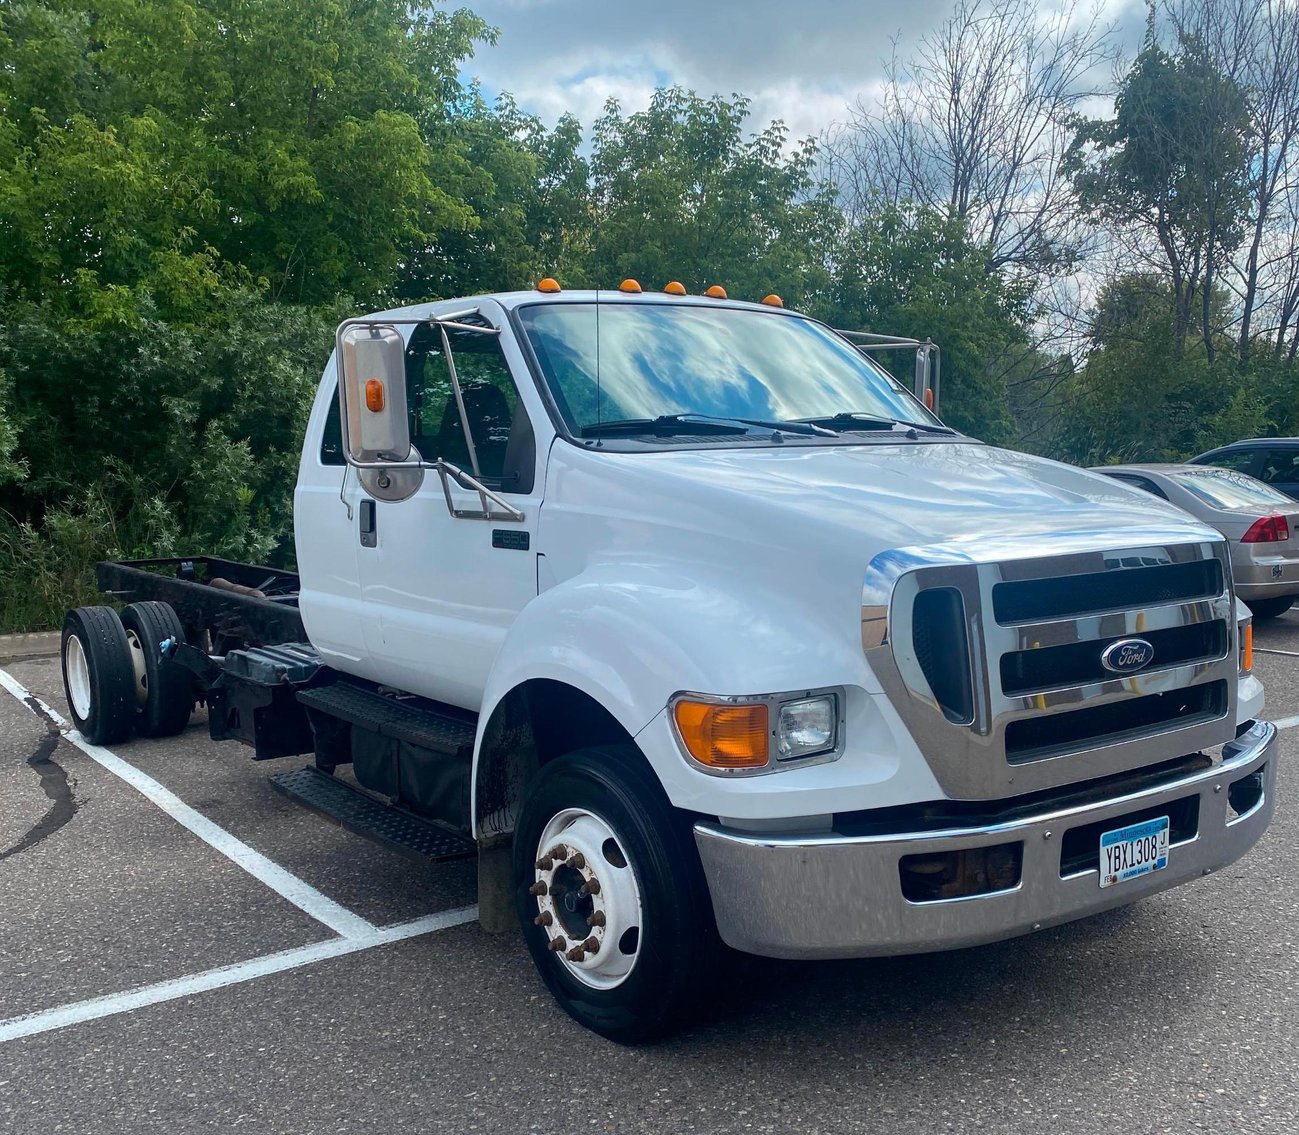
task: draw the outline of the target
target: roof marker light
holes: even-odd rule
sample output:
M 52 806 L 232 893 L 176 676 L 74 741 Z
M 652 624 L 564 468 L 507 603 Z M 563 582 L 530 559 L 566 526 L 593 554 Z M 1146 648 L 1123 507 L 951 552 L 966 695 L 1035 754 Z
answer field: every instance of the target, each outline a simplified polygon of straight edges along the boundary
M 667 283 L 663 290 L 665 294 L 676 295 L 687 295 L 686 287 L 680 282 L 674 280 Z
M 728 298 L 726 290 L 720 285 L 715 284 L 709 287 L 705 290 L 704 295 L 712 298 L 723 299 Z
M 773 293 L 764 297 L 761 302 L 766 305 L 782 308 L 784 307 L 783 300 L 779 295 Z
M 642 289 L 640 285 L 635 279 L 628 278 L 623 280 L 619 286 L 619 290 L 625 293 L 637 294 L 641 293 Z
M 561 287 L 557 280 L 551 277 L 546 277 L 537 282 L 536 290 L 543 293 L 560 293 Z

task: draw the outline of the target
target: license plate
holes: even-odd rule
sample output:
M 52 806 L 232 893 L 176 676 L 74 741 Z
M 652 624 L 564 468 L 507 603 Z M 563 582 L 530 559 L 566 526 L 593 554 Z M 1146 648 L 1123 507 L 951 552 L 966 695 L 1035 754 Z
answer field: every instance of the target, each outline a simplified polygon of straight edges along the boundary
M 1104 833 L 1100 839 L 1100 887 L 1105 888 L 1166 868 L 1168 864 L 1170 820 L 1165 816 Z

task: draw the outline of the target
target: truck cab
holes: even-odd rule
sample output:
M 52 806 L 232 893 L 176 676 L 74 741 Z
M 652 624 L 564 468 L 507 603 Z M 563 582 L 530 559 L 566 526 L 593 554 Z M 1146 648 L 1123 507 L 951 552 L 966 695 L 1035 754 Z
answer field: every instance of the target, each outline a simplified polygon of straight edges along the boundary
M 295 498 L 298 612 L 313 658 L 282 712 L 305 712 L 317 767 L 330 776 L 345 765 L 367 794 L 472 838 L 479 857 L 481 921 L 490 930 L 518 923 L 544 982 L 577 1020 L 619 1041 L 662 1035 L 706 1000 L 710 969 L 726 948 L 775 957 L 824 958 L 924 952 L 994 941 L 1118 906 L 1217 869 L 1246 853 L 1271 822 L 1276 740 L 1251 668 L 1249 612 L 1236 601 L 1222 536 L 1163 502 L 1096 474 L 977 442 L 940 421 L 932 345 L 882 338 L 873 345 L 916 351 L 917 388 L 908 391 L 857 341 L 778 304 L 640 290 L 566 291 L 546 280 L 535 290 L 413 306 L 344 322 L 320 384 L 303 448 Z

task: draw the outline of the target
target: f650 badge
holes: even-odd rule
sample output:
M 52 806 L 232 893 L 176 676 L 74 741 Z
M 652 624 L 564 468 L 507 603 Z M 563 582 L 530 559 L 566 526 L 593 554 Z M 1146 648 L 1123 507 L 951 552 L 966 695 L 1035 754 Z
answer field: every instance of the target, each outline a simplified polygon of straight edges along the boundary
M 1114 673 L 1125 674 L 1138 671 L 1148 666 L 1154 656 L 1154 646 L 1146 640 L 1138 638 L 1131 638 L 1117 641 L 1109 645 L 1101 654 L 1101 663 L 1106 670 Z

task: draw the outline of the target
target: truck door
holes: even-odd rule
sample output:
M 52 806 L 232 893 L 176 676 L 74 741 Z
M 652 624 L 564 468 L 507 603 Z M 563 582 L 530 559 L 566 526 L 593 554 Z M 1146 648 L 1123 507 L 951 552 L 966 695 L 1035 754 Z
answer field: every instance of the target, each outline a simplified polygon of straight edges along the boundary
M 543 486 L 532 425 L 497 335 L 452 330 L 448 334 L 481 480 L 524 513 L 525 521 L 458 518 L 450 513 L 439 476 L 430 470 L 410 500 L 373 502 L 373 532 L 357 547 L 371 676 L 394 686 L 466 708 L 477 709 L 490 667 L 515 616 L 536 593 L 534 535 Z M 424 460 L 443 459 L 470 472 L 473 466 L 439 328 L 422 323 L 411 331 L 404 354 L 411 442 Z M 481 510 L 481 496 L 453 485 L 450 490 L 456 509 Z

